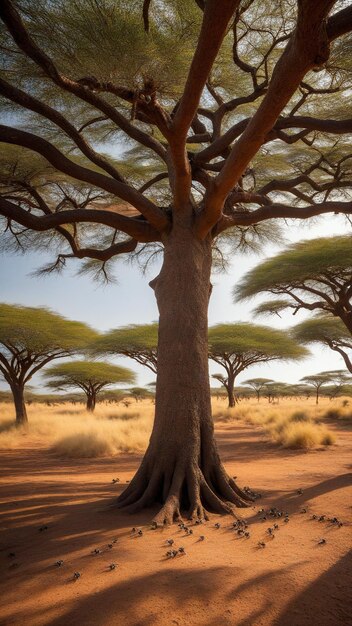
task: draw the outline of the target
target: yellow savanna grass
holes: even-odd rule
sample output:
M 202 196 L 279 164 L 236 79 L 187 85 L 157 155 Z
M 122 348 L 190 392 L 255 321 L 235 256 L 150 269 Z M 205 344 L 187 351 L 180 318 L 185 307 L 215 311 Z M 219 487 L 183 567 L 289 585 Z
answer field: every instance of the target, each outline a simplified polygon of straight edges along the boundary
M 325 426 L 320 423 L 324 418 L 328 418 L 348 412 L 349 401 L 345 399 L 339 399 L 332 402 L 323 398 L 318 406 L 313 400 L 282 400 L 278 403 L 272 404 L 263 399 L 259 403 L 253 400 L 243 401 L 234 408 L 228 409 L 223 401 L 217 401 L 217 405 L 222 404 L 222 409 L 218 405 L 214 413 L 214 419 L 223 422 L 228 422 L 240 420 L 253 425 L 262 427 L 270 439 L 286 448 L 295 448 L 308 449 L 323 445 L 332 445 L 335 441 L 335 435 Z
M 147 446 L 152 426 L 154 407 L 149 400 L 138 404 L 138 410 L 135 403 L 128 406 L 98 404 L 94 414 L 88 413 L 82 405 L 64 404 L 49 407 L 41 404 L 31 404 L 28 408 L 28 428 L 16 428 L 14 424 L 14 410 L 10 404 L 0 404 L 0 448 L 14 448 L 22 446 L 26 441 L 35 439 L 41 444 L 52 449 L 55 453 L 73 458 L 104 456 L 111 455 L 121 452 L 143 451 Z
M 108 456 L 121 452 L 141 452 L 147 448 L 153 422 L 154 406 L 150 399 L 137 403 L 133 402 L 128 406 L 112 404 L 98 404 L 93 415 L 87 412 L 82 404 L 61 404 L 49 406 L 37 403 L 28 406 L 28 428 L 16 428 L 13 404 L 8 403 L 0 403 L 0 448 L 5 449 L 21 447 L 28 441 L 45 447 L 60 455 L 74 458 Z M 263 428 L 270 439 L 286 447 L 298 447 L 307 448 L 319 445 L 328 445 L 334 442 L 334 435 L 319 423 L 326 419 L 347 419 L 352 413 L 349 400 L 341 399 L 331 402 L 323 398 L 317 407 L 313 399 L 305 400 L 283 400 L 278 404 L 269 404 L 264 398 L 258 403 L 254 400 L 243 401 L 234 408 L 228 409 L 226 401 L 213 398 L 213 414 L 215 423 L 219 426 L 240 420 Z

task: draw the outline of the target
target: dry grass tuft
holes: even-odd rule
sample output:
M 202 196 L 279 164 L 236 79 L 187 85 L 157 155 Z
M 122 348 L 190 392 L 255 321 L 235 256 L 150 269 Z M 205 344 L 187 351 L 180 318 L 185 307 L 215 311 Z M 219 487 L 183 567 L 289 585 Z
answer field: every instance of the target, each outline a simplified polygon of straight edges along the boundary
M 315 423 L 309 421 L 303 422 L 288 421 L 285 423 L 281 423 L 279 428 L 273 428 L 270 432 L 272 440 L 280 444 L 285 448 L 300 449 L 309 449 L 314 448 L 320 445 L 331 445 L 335 440 L 334 435 L 324 427 Z
M 57 440 L 51 447 L 52 451 L 61 456 L 69 458 L 90 458 L 108 456 L 113 455 L 115 451 L 111 441 L 103 435 L 96 432 L 92 431 L 87 433 L 82 432 L 65 436 Z

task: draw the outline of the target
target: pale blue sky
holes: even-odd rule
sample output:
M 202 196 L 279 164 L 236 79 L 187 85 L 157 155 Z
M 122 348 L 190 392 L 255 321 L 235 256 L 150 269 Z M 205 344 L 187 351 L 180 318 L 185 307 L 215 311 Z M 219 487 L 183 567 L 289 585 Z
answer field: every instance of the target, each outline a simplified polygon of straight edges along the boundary
M 34 270 L 44 264 L 46 259 L 42 252 L 22 255 L 0 255 L 0 298 L 2 302 L 13 303 L 29 306 L 46 306 L 72 319 L 83 321 L 102 331 L 112 328 L 133 323 L 146 323 L 157 320 L 157 309 L 153 293 L 147 283 L 158 272 L 158 265 L 154 264 L 147 275 L 143 276 L 137 267 L 133 267 L 128 263 L 121 262 L 117 264 L 116 271 L 118 283 L 105 286 L 99 286 L 86 276 L 75 276 L 79 261 L 73 261 L 66 271 L 59 275 L 52 275 L 41 278 L 30 275 Z M 279 248 L 272 246 L 266 248 L 262 255 L 235 256 L 230 270 L 225 274 L 215 274 L 212 281 L 214 286 L 209 309 L 209 324 L 250 320 L 255 303 L 234 304 L 231 295 L 232 288 L 247 270 L 259 263 L 261 258 L 274 254 Z M 239 377 L 238 382 L 251 377 L 262 376 L 288 382 L 295 382 L 305 375 L 328 369 L 339 369 L 345 367 L 339 356 L 327 349 L 321 350 L 314 348 L 311 357 L 297 364 L 276 362 L 250 368 Z M 329 215 L 310 222 L 291 223 L 285 227 L 284 233 L 288 243 L 302 239 L 345 233 L 351 229 L 342 217 Z M 138 384 L 143 385 L 153 380 L 153 374 L 148 370 L 128 359 L 118 358 L 116 362 L 134 369 L 138 375 Z M 278 328 L 284 328 L 303 319 L 303 314 L 294 318 L 289 313 L 281 317 L 257 319 L 256 322 L 271 325 Z M 34 381 L 38 389 L 43 390 L 38 375 Z M 215 364 L 210 366 L 213 373 L 220 371 L 219 366 Z

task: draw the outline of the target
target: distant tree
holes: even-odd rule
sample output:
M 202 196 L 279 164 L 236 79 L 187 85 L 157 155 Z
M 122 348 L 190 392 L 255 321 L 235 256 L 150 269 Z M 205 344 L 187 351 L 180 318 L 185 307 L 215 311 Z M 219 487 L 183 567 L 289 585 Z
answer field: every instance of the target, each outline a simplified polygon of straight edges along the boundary
M 128 395 L 128 389 L 108 389 L 104 388 L 99 394 L 97 398 L 97 402 L 117 403 L 122 402 L 124 398 Z
M 328 347 L 341 355 L 349 372 L 352 373 L 352 360 L 351 356 L 352 346 L 352 335 L 341 320 L 331 317 L 326 316 L 322 317 L 314 317 L 303 322 L 294 327 L 291 332 L 293 337 L 298 341 L 304 344 L 311 344 L 316 343 Z
M 243 384 L 251 385 L 250 386 L 255 391 L 257 398 L 258 403 L 260 399 L 260 394 L 261 392 L 265 387 L 268 383 L 272 383 L 275 382 L 271 379 L 263 378 L 255 378 L 251 379 L 245 380 Z
M 332 399 L 338 396 L 344 395 L 345 391 L 347 395 L 352 383 L 352 379 L 350 375 L 344 370 L 332 370 L 324 373 L 330 375 L 332 384 L 327 386 L 323 389 L 323 393 L 325 393 Z
M 71 356 L 84 350 L 88 343 L 97 337 L 97 333 L 89 327 L 83 323 L 69 320 L 44 308 L 35 308 L 4 304 L 0 304 L 0 372 L 11 389 L 16 411 L 16 425 L 25 425 L 28 421 L 24 397 L 25 386 L 31 378 L 52 360 Z
M 255 309 L 254 314 L 277 314 L 286 309 L 291 309 L 295 315 L 300 309 L 327 313 L 341 319 L 346 328 L 352 333 L 352 236 L 337 236 L 304 241 L 290 245 L 286 250 L 263 262 L 246 274 L 234 291 L 237 300 L 249 298 L 265 292 L 286 297 L 282 300 L 275 299 L 261 304 Z
M 134 387 L 130 389 L 129 388 L 129 393 L 136 401 L 137 402 L 142 400 L 148 397 L 152 396 L 151 392 L 146 389 L 142 387 Z
M 157 373 L 157 356 L 158 334 L 158 323 L 142 325 L 130 325 L 125 327 L 121 327 L 110 331 L 101 336 L 92 344 L 91 349 L 93 353 L 101 355 L 120 355 L 128 357 L 149 368 L 153 373 Z
M 300 379 L 304 384 L 312 386 L 315 390 L 316 404 L 320 403 L 319 402 L 319 397 L 320 391 L 323 385 L 326 385 L 332 382 L 333 378 L 330 372 L 323 372 L 313 375 L 308 375 Z
M 273 381 L 265 385 L 265 395 L 267 398 L 269 403 L 274 403 L 276 399 L 279 403 L 279 398 L 287 395 L 289 385 L 286 383 L 277 381 Z
M 264 363 L 276 360 L 295 360 L 302 359 L 309 353 L 284 332 L 267 327 L 248 323 L 236 323 L 232 324 L 219 324 L 209 329 L 209 358 L 224 368 L 227 375 L 222 376 L 220 381 L 226 389 L 228 395 L 229 407 L 235 406 L 234 387 L 236 378 L 239 374 L 250 366 L 259 363 Z
M 95 408 L 97 396 L 106 387 L 119 383 L 133 383 L 135 379 L 134 373 L 129 369 L 106 363 L 95 361 L 75 361 L 67 363 L 58 364 L 50 368 L 44 372 L 44 377 L 49 381 L 45 384 L 50 388 L 59 390 L 75 388 L 79 388 L 86 394 L 87 402 L 86 407 L 88 411 L 93 412 Z

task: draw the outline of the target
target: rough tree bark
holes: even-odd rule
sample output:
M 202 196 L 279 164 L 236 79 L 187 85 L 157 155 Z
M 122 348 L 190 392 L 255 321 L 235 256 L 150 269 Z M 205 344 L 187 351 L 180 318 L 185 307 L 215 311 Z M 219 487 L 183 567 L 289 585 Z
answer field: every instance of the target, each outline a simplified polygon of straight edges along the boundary
M 16 426 L 23 426 L 27 424 L 28 420 L 26 408 L 24 398 L 24 386 L 16 382 L 11 382 L 10 385 L 13 395 L 14 402 L 15 406 L 16 416 Z
M 174 225 L 172 231 L 166 238 L 164 261 L 160 274 L 151 284 L 155 291 L 160 316 L 159 323 L 158 368 L 156 391 L 155 421 L 149 445 L 139 470 L 130 484 L 118 499 L 118 506 L 132 512 L 159 501 L 164 504 L 154 520 L 157 524 L 170 523 L 179 519 L 182 511 L 186 511 L 191 519 L 203 519 L 207 517 L 206 511 L 231 512 L 234 506 L 246 506 L 249 498 L 226 473 L 221 463 L 214 438 L 214 429 L 212 421 L 208 364 L 208 324 L 207 315 L 210 290 L 211 250 L 211 237 L 201 240 L 195 237 L 186 221 Z
M 96 403 L 96 397 L 94 393 L 88 393 L 87 395 L 87 399 L 86 410 L 90 412 L 94 412 L 95 407 Z
M 236 404 L 236 400 L 234 392 L 235 377 L 231 374 L 228 374 L 228 377 L 226 386 L 225 386 L 227 391 L 228 397 L 228 406 L 229 408 L 233 408 Z

